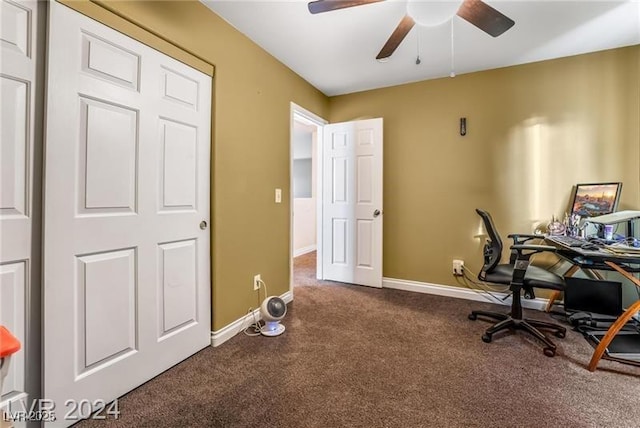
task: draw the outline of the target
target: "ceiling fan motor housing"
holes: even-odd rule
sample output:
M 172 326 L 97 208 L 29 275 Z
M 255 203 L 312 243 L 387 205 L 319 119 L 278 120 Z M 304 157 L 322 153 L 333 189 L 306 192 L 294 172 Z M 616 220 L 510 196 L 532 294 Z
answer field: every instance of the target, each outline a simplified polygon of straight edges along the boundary
M 448 21 L 455 16 L 463 0 L 455 1 L 431 1 L 409 0 L 407 3 L 407 13 L 414 19 L 417 24 L 424 26 L 438 26 Z

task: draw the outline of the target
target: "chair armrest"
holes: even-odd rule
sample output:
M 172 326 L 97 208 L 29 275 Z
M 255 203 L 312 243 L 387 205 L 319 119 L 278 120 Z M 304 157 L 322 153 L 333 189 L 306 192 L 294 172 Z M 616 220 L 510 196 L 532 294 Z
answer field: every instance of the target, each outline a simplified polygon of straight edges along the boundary
M 544 239 L 545 237 L 544 235 L 540 234 L 509 234 L 507 237 L 512 239 L 514 244 L 522 244 L 530 240 L 537 239 Z
M 507 236 L 513 240 L 513 245 L 510 247 L 511 251 L 509 264 L 514 264 L 517 259 L 522 256 L 522 251 L 518 250 L 517 246 L 524 245 L 529 241 L 536 239 L 545 239 L 544 235 L 528 234 L 510 234 Z M 535 250 L 532 248 L 522 248 L 519 250 L 527 250 L 536 251 L 533 254 L 544 251 L 552 251 L 551 249 L 547 250 L 539 249 Z M 555 252 L 555 247 L 549 247 L 554 249 Z
M 509 234 L 508 237 L 511 238 L 517 237 L 536 238 L 543 238 L 546 236 L 543 234 L 527 234 L 520 233 L 516 234 Z
M 515 251 L 523 250 L 539 252 L 549 251 L 550 252 L 554 252 L 558 249 L 554 246 L 542 245 L 517 244 L 510 247 L 511 250 L 517 250 Z
M 510 247 L 511 252 L 510 263 L 514 264 L 518 261 L 526 260 L 527 262 L 534 255 L 543 252 L 556 252 L 557 248 L 552 246 L 544 245 L 518 244 Z

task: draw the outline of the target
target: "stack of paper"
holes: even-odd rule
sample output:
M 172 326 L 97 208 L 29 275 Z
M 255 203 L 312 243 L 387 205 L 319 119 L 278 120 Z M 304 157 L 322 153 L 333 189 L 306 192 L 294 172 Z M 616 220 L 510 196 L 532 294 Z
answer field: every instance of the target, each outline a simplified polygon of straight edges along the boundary
M 604 246 L 606 249 L 614 253 L 619 254 L 624 254 L 632 256 L 640 256 L 640 247 L 635 247 L 628 245 L 625 243 L 612 243 L 614 244 Z

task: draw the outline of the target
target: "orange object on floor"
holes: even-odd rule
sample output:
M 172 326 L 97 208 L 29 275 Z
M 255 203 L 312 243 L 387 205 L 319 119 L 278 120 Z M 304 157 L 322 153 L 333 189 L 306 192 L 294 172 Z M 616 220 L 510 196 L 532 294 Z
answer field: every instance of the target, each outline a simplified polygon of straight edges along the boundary
M 17 338 L 10 333 L 4 326 L 0 326 L 0 358 L 7 357 L 19 351 L 21 347 L 21 345 Z

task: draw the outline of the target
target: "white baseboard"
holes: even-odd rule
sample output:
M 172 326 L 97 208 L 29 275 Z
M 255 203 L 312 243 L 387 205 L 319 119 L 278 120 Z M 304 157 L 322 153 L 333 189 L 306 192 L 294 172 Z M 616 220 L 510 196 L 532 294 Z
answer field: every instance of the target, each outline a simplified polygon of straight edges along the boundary
M 211 345 L 215 347 L 219 346 L 239 333 L 254 322 L 254 319 L 261 320 L 261 315 L 258 307 L 251 312 L 216 331 L 211 331 Z M 280 296 L 288 305 L 293 299 L 293 295 L 292 291 L 288 291 Z
M 388 278 L 383 278 L 383 288 L 388 288 L 414 292 L 436 295 L 483 302 L 487 302 L 505 305 L 510 305 L 512 301 L 510 297 L 505 300 L 502 300 L 508 293 L 493 292 L 491 293 L 499 299 L 496 299 L 487 292 L 482 290 L 474 290 L 465 288 L 420 282 L 416 281 Z M 549 299 L 537 298 L 532 300 L 526 299 L 522 299 L 522 306 L 528 309 L 545 310 Z
M 297 257 L 308 253 L 316 250 L 316 244 L 314 244 L 312 245 L 294 250 L 293 255 L 293 257 Z

